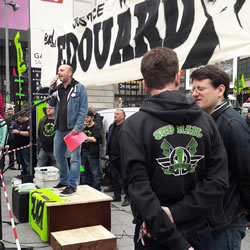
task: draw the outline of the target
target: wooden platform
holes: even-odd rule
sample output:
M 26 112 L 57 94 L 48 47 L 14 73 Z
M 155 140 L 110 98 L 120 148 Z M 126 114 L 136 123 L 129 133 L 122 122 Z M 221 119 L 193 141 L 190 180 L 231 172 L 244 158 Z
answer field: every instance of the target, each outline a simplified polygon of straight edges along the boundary
M 67 197 L 63 197 L 64 201 L 60 203 L 47 203 L 48 223 L 48 230 L 49 242 L 50 240 L 50 233 L 53 232 L 90 226 L 101 225 L 107 229 L 107 230 L 111 230 L 111 212 L 110 203 L 113 199 L 111 197 L 90 187 L 86 185 L 81 185 L 77 187 L 77 192 L 72 195 Z M 53 192 L 59 196 L 61 191 L 53 189 Z
M 73 250 L 77 249 L 88 250 L 117 250 L 117 241 L 115 236 L 102 226 L 99 225 L 97 226 L 88 227 L 76 229 L 57 232 L 51 233 L 51 245 L 54 250 Z

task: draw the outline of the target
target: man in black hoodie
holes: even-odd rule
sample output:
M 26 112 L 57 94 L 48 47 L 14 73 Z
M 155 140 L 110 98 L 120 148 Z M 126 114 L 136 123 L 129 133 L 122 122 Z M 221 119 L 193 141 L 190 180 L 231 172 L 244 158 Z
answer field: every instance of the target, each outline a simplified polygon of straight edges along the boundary
M 121 133 L 121 157 L 129 195 L 131 202 L 131 206 L 134 217 L 133 223 L 136 224 L 134 240 L 136 250 L 141 249 L 163 250 L 168 249 L 184 250 L 191 249 L 206 249 L 210 240 L 210 231 L 207 226 L 206 215 L 213 204 L 223 196 L 227 189 L 228 185 L 227 160 L 225 149 L 213 119 L 199 108 L 194 101 L 188 100 L 178 92 L 179 86 L 178 58 L 173 50 L 166 48 L 155 48 L 144 55 L 141 64 L 141 71 L 144 78 L 144 88 L 151 94 L 150 98 L 146 99 L 140 111 L 129 117 L 124 123 Z

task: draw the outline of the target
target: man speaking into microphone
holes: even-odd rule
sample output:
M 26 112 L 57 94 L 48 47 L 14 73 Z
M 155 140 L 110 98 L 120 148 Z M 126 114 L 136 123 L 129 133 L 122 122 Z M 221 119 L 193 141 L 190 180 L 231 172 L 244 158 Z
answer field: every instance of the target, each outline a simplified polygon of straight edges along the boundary
M 86 91 L 84 86 L 73 78 L 73 70 L 71 66 L 65 64 L 58 67 L 58 78 L 61 83 L 57 86 L 57 79 L 53 80 L 49 90 L 49 94 L 53 93 L 53 97 L 49 102 L 49 106 L 55 107 L 55 121 L 56 133 L 54 139 L 54 154 L 56 162 L 60 175 L 60 182 L 53 188 L 64 189 L 61 193 L 62 196 L 72 195 L 77 189 L 77 185 L 80 174 L 80 169 L 81 159 L 80 155 L 81 151 L 80 145 L 70 154 L 70 169 L 65 155 L 67 146 L 64 141 L 64 137 L 70 133 L 73 135 L 79 134 L 82 130 L 85 118 L 88 111 L 88 100 Z

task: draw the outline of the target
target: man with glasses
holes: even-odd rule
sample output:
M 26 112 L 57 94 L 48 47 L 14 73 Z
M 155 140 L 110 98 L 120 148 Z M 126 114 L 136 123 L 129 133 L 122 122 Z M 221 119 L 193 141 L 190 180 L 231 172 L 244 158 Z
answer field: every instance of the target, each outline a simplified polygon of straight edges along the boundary
M 37 167 L 48 166 L 56 166 L 56 162 L 53 153 L 53 142 L 55 133 L 54 116 L 54 108 L 49 105 L 47 105 L 46 109 L 46 113 L 47 115 L 40 120 L 38 128 L 38 143 L 37 141 L 39 151 L 38 158 Z
M 211 245 L 209 249 L 214 250 L 240 250 L 241 246 L 241 239 L 245 236 L 247 223 L 246 214 L 250 207 L 250 169 L 249 158 L 250 154 L 249 147 L 249 131 L 246 123 L 239 113 L 232 108 L 228 99 L 230 81 L 228 75 L 217 67 L 212 65 L 207 65 L 192 72 L 191 77 L 193 84 L 192 94 L 193 98 L 200 107 L 214 118 L 216 122 L 225 146 L 227 152 L 228 158 L 229 188 L 226 193 L 219 202 L 213 201 L 216 206 L 211 209 L 208 217 L 210 226 L 212 229 L 212 236 Z M 248 221 L 250 221 L 250 217 L 248 213 Z

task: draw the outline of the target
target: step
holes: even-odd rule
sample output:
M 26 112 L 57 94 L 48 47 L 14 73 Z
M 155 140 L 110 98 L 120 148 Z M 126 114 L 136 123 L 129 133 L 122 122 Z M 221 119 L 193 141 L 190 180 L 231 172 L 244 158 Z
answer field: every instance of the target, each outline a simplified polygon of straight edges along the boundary
M 117 240 L 115 236 L 109 231 L 101 225 L 86 227 L 75 229 L 60 231 L 55 232 L 51 233 L 51 247 L 55 250 L 73 250 L 77 249 L 86 250 L 117 250 Z

